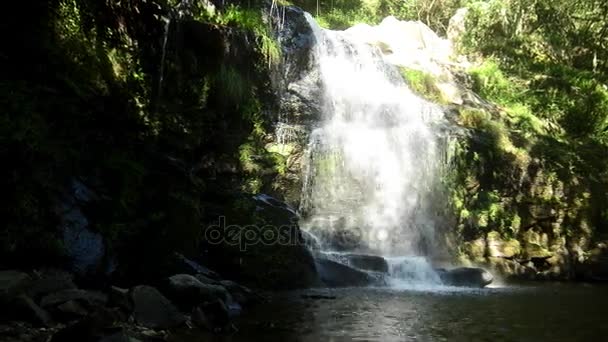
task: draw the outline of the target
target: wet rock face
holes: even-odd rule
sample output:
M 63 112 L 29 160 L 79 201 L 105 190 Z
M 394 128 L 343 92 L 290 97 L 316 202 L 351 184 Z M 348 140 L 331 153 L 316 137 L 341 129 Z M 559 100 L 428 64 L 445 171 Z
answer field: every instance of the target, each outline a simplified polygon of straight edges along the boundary
M 60 229 L 63 236 L 63 241 L 67 255 L 70 260 L 70 267 L 73 272 L 80 276 L 96 275 L 102 273 L 109 273 L 111 270 L 111 266 L 105 264 L 107 256 L 105 242 L 101 234 L 91 230 L 89 224 L 89 219 L 84 213 L 83 209 L 86 204 L 95 201 L 97 197 L 95 193 L 83 183 L 74 179 L 69 187 L 58 201 L 56 207 L 56 211 L 61 220 Z
M 349 264 L 360 269 L 371 271 L 386 273 L 389 271 L 389 266 L 387 262 L 384 258 L 380 256 L 360 254 L 348 254 L 347 257 Z
M 323 284 L 328 287 L 352 287 L 367 286 L 373 284 L 376 280 L 375 278 L 366 272 L 354 268 L 332 260 L 318 257 L 315 261 L 318 269 L 320 279 Z
M 321 114 L 322 96 L 322 87 L 319 70 L 315 66 L 315 62 L 311 52 L 316 42 L 311 28 L 306 19 L 304 11 L 295 7 L 285 7 L 284 19 L 278 20 L 279 30 L 279 39 L 284 57 L 284 62 L 279 71 L 278 75 L 279 81 L 281 117 L 291 124 L 308 126 L 317 121 Z
M 254 288 L 277 289 L 290 289 L 310 287 L 316 283 L 317 277 L 314 261 L 312 255 L 306 246 L 299 227 L 295 210 L 284 203 L 268 196 L 243 194 L 218 198 L 218 202 L 226 203 L 217 214 L 217 218 L 205 227 L 204 234 L 206 240 L 203 246 L 203 259 L 209 262 L 210 267 L 222 271 L 222 275 Z
M 365 254 L 346 253 L 324 252 L 316 252 L 317 257 L 336 261 L 359 270 L 383 273 L 389 273 L 389 266 L 387 261 L 384 257 L 375 255 Z

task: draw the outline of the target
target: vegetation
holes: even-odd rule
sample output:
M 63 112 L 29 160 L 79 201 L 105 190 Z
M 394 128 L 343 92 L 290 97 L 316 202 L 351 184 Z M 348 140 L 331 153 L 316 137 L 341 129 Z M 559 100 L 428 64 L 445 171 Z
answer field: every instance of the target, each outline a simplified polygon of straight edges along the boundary
M 497 233 L 504 239 L 514 238 L 523 243 L 522 257 L 539 248 L 549 255 L 560 253 L 558 248 L 566 248 L 583 260 L 580 251 L 590 248 L 606 237 L 608 230 L 605 219 L 606 187 L 608 183 L 608 166 L 606 162 L 608 118 L 606 84 L 606 65 L 600 58 L 599 46 L 605 44 L 606 21 L 598 12 L 593 1 L 572 3 L 537 1 L 493 1 L 472 3 L 468 6 L 467 29 L 458 49 L 476 60 L 469 70 L 472 90 L 497 106 L 493 110 L 464 108 L 460 110 L 459 123 L 475 130 L 475 138 L 459 142 L 450 186 L 452 203 L 459 218 L 459 234 L 469 240 Z M 465 244 L 462 251 L 470 258 L 480 254 Z M 540 248 L 536 237 L 543 234 L 549 237 Z
M 57 204 L 73 179 L 80 179 L 101 198 L 85 210 L 93 228 L 107 237 L 112 253 L 138 267 L 120 270 L 122 274 L 133 277 L 152 270 L 156 262 L 174 251 L 192 253 L 200 242 L 201 225 L 208 219 L 215 189 L 256 191 L 270 178 L 280 171 L 284 161 L 261 148 L 268 121 L 262 114 L 263 106 L 270 105 L 269 66 L 279 59 L 278 47 L 259 8 L 234 5 L 219 9 L 211 16 L 202 15 L 200 9 L 193 8 L 180 18 L 175 11 L 176 5 L 162 0 L 125 2 L 76 0 L 40 1 L 24 10 L 28 17 L 23 23 L 11 18 L 3 23 L 3 29 L 14 32 L 1 53 L 3 74 L 0 97 L 4 109 L 0 116 L 0 155 L 6 162 L 1 174 L 3 205 L 0 211 L 4 224 L 0 234 L 0 261 L 15 266 L 38 266 L 42 263 L 57 264 L 64 256 L 58 225 Z M 250 163 L 262 163 L 264 168 L 251 167 Z M 253 179 L 259 183 L 257 187 L 248 186 Z M 135 242 L 140 248 L 135 252 L 132 247 Z M 235 28 L 240 34 L 230 34 Z
M 321 26 L 333 29 L 345 29 L 358 23 L 377 24 L 390 15 L 397 17 L 398 19 L 419 20 L 425 23 L 439 33 L 445 33 L 450 19 L 453 14 L 465 1 L 457 0 L 410 0 L 406 1 L 400 0 L 293 0 L 292 3 L 303 8 L 314 15 Z
M 130 1 L 50 0 L 18 5 L 17 13 L 28 13 L 24 20 L 11 15 L 1 24 L 4 32 L 11 32 L 0 53 L 3 78 L 0 82 L 0 156 L 5 162 L 0 174 L 3 202 L 0 211 L 5 226 L 0 232 L 0 263 L 15 263 L 19 266 L 39 266 L 40 261 L 55 264 L 64 259 L 64 247 L 56 229 L 59 223 L 56 205 L 73 179 L 79 179 L 92 188 L 100 200 L 85 209 L 94 229 L 108 238 L 112 252 L 124 256 L 141 268 L 121 270 L 125 274 L 150 271 L 143 266 L 155 267 L 155 260 L 176 250 L 186 253 L 198 249 L 201 223 L 218 213 L 217 192 L 258 192 L 267 190 L 275 176 L 286 172 L 286 156 L 266 148 L 271 123 L 264 111 L 274 103 L 270 85 L 271 68 L 280 62 L 280 49 L 258 2 L 233 1 L 212 11 L 195 1 L 190 8 L 175 0 Z M 600 0 L 567 1 L 563 0 L 294 0 L 290 2 L 312 12 L 323 26 L 340 30 L 360 22 L 376 24 L 389 14 L 406 20 L 421 20 L 441 35 L 447 34 L 449 19 L 458 8 L 468 8 L 465 34 L 456 47 L 474 63 L 465 73 L 471 90 L 492 104 L 484 107 L 460 106 L 455 120 L 472 134 L 453 143 L 454 166 L 447 180 L 450 201 L 458 219 L 458 233 L 467 239 L 491 235 L 522 239 L 527 230 L 551 230 L 540 223 L 534 207 L 550 208 L 554 222 L 560 222 L 559 238 L 597 240 L 608 235 L 608 158 L 608 7 Z M 401 71 L 412 88 L 434 102 L 443 102 L 433 76 L 405 68 Z M 148 243 L 135 253 L 130 247 L 144 238 Z
M 428 100 L 437 103 L 444 104 L 447 102 L 444 98 L 440 90 L 437 85 L 438 80 L 432 75 L 423 71 L 402 67 L 401 66 L 400 70 L 403 77 L 406 81 L 411 90 Z

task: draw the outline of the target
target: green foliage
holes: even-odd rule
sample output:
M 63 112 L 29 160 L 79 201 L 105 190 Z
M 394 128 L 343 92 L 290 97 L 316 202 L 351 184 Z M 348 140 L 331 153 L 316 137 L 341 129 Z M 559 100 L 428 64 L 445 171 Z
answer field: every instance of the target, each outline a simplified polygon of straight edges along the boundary
M 606 76 L 605 33 L 608 29 L 605 10 L 599 10 L 597 1 L 591 0 L 576 2 L 532 0 L 503 1 L 494 0 L 487 2 L 473 2 L 468 6 L 467 29 L 461 48 L 468 53 L 500 57 L 500 59 L 490 59 L 472 71 L 476 84 L 476 88 L 483 96 L 504 106 L 515 116 L 514 121 L 537 133 L 550 133 L 556 136 L 565 135 L 570 138 L 579 139 L 583 138 L 604 139 L 604 133 L 608 127 L 606 109 Z
M 425 23 L 439 34 L 445 34 L 449 20 L 455 11 L 461 4 L 461 0 L 410 0 L 406 1 L 400 0 L 336 0 L 328 1 L 306 0 L 293 0 L 294 4 L 301 7 L 316 16 L 316 19 L 322 27 L 333 29 L 345 29 L 359 23 L 378 24 L 386 17 L 390 15 L 402 20 L 419 20 Z
M 246 8 L 236 5 L 231 4 L 221 11 L 214 13 L 209 13 L 204 11 L 196 19 L 218 25 L 236 27 L 240 29 L 248 31 L 254 34 L 256 38 L 257 49 L 264 57 L 268 66 L 279 63 L 281 56 L 281 52 L 280 47 L 273 35 L 270 25 L 263 20 L 262 11 L 256 8 Z
M 188 252 L 196 250 L 204 212 L 201 202 L 204 192 L 213 187 L 236 190 L 241 184 L 251 183 L 250 191 L 258 191 L 269 183 L 268 177 L 285 170 L 285 157 L 264 151 L 267 121 L 262 112 L 261 99 L 266 91 L 268 63 L 276 63 L 279 49 L 260 11 L 229 6 L 215 17 L 215 25 L 237 27 L 236 34 L 255 38 L 255 44 L 239 46 L 239 56 L 230 55 L 220 46 L 226 29 L 204 31 L 203 48 L 183 43 L 183 32 L 173 20 L 165 43 L 166 22 L 161 18 L 171 15 L 164 1 L 125 2 L 115 3 L 78 0 L 60 0 L 32 6 L 21 29 L 2 54 L 4 77 L 0 84 L 0 102 L 4 110 L 0 115 L 0 156 L 11 163 L 0 174 L 5 203 L 0 210 L 6 228 L 0 231 L 0 260 L 40 266 L 41 259 L 56 264 L 62 261 L 63 253 L 55 208 L 57 199 L 74 178 L 81 179 L 99 195 L 99 200 L 86 208 L 91 227 L 106 236 L 109 247 L 124 262 L 119 273 L 127 276 L 145 271 L 128 264 L 154 264 L 174 251 Z M 244 160 L 243 169 L 251 168 L 252 172 L 222 174 L 215 163 L 239 168 L 239 156 Z M 163 61 L 163 83 L 158 82 L 161 57 Z M 135 253 L 132 247 L 146 245 Z
M 215 82 L 216 87 L 223 90 L 221 93 L 222 101 L 233 106 L 238 107 L 244 103 L 251 95 L 249 91 L 250 87 L 249 81 L 247 80 L 233 67 L 222 64 L 217 72 Z

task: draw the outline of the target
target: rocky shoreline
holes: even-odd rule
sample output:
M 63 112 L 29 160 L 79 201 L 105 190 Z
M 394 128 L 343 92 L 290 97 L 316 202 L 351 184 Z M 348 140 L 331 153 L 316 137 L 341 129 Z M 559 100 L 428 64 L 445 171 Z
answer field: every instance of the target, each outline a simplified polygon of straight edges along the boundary
M 253 305 L 264 301 L 263 297 L 248 288 L 229 280 L 222 279 L 213 271 L 174 275 L 158 282 L 155 286 L 139 285 L 129 288 L 110 286 L 99 288 L 86 288 L 77 285 L 73 275 L 66 271 L 48 269 L 29 273 L 13 270 L 0 271 L 0 341 L 49 341 L 53 342 L 72 341 L 167 341 L 174 332 L 192 330 L 213 333 L 230 333 L 238 330 L 232 321 L 244 310 Z

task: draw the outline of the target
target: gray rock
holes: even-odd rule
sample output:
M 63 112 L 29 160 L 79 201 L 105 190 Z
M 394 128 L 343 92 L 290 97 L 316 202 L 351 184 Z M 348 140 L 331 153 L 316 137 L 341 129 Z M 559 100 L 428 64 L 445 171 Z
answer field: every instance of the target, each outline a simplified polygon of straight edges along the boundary
M 31 298 L 23 294 L 16 297 L 14 303 L 15 317 L 32 323 L 38 326 L 50 327 L 54 323 L 49 313 L 45 310 L 36 304 Z
M 353 268 L 344 264 L 328 259 L 318 258 L 316 261 L 317 268 L 320 279 L 327 287 L 349 287 L 366 286 L 370 285 L 376 281 L 374 277 L 367 273 Z
M 109 273 L 112 267 L 111 263 L 105 266 L 106 260 L 106 252 L 105 243 L 102 235 L 91 230 L 89 226 L 89 221 L 82 209 L 82 205 L 89 202 L 93 201 L 98 197 L 86 185 L 77 179 L 73 179 L 70 188 L 65 191 L 61 198 L 57 201 L 56 212 L 61 219 L 60 228 L 63 234 L 63 243 L 68 256 L 70 260 L 70 266 L 72 271 L 81 276 L 103 273 Z
M 217 273 L 210 269 L 193 260 L 186 258 L 183 254 L 175 253 L 171 266 L 172 274 L 183 274 L 200 275 L 207 278 L 211 280 L 217 280 L 222 279 Z
M 89 291 L 78 289 L 68 289 L 53 293 L 42 298 L 40 305 L 45 308 L 56 306 L 71 301 L 77 301 L 85 304 L 89 307 L 103 306 L 107 303 L 108 299 L 107 295 L 99 292 Z
M 31 277 L 27 274 L 22 272 L 11 270 L 5 271 L 0 271 L 0 301 L 4 301 L 26 290 L 31 281 Z
M 203 274 L 197 274 L 193 276 L 199 281 L 204 284 L 216 285 L 219 284 L 219 281 L 211 278 Z
M 68 319 L 86 317 L 90 312 L 81 304 L 75 300 L 71 300 L 57 306 L 56 309 L 57 313 L 64 318 Z
M 319 69 L 314 67 L 315 63 L 312 52 L 315 42 L 315 37 L 310 26 L 307 21 L 302 10 L 294 7 L 287 7 L 285 13 L 285 19 L 283 28 L 279 33 L 279 39 L 285 59 L 280 72 L 282 76 L 278 88 L 281 94 L 280 99 L 280 109 L 282 117 L 288 118 L 288 123 L 300 125 L 310 125 L 320 117 L 322 105 L 322 90 Z
M 195 277 L 187 274 L 180 274 L 169 277 L 168 282 L 170 298 L 176 302 L 182 308 L 187 309 L 203 302 L 218 299 L 225 301 L 229 300 L 230 294 L 224 287 L 220 285 L 204 284 Z
M 436 270 L 444 284 L 453 286 L 474 287 L 483 287 L 489 284 L 493 281 L 493 276 L 488 272 L 481 268 L 461 267 L 450 270 L 438 269 Z
M 127 312 L 131 312 L 133 309 L 133 304 L 130 297 L 128 289 L 125 289 L 114 286 L 111 286 L 108 295 L 108 307 L 117 307 Z
M 185 321 L 185 316 L 165 297 L 156 289 L 149 286 L 142 285 L 135 287 L 132 291 L 131 295 L 134 305 L 134 316 L 137 323 L 145 327 L 153 329 L 170 329 L 182 325 Z
M 76 287 L 73 281 L 73 276 L 66 272 L 58 270 L 48 270 L 40 273 L 31 283 L 26 292 L 32 299 L 36 300 L 48 294 L 69 289 L 75 289 Z
M 193 310 L 192 319 L 196 325 L 204 329 L 215 332 L 226 331 L 231 322 L 228 310 L 225 304 L 220 300 L 215 300 L 202 304 Z
M 261 301 L 262 298 L 250 289 L 237 283 L 233 281 L 227 280 L 223 280 L 219 283 L 227 289 L 231 296 L 233 300 L 242 305 L 246 305 L 257 302 Z

